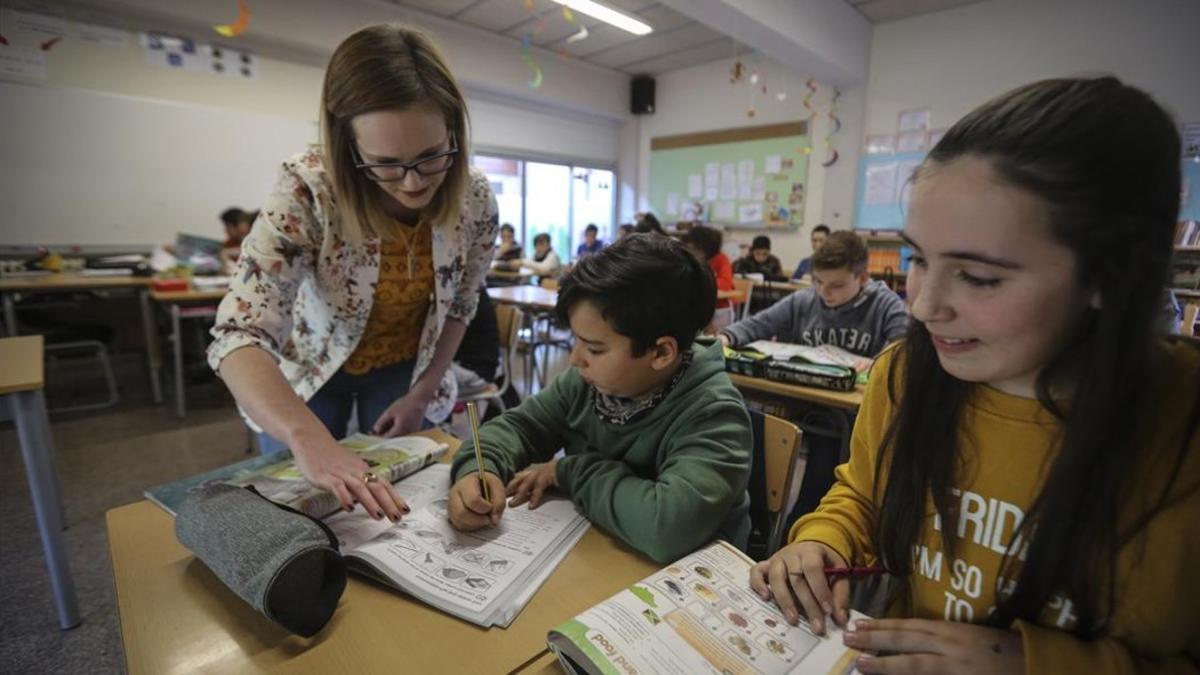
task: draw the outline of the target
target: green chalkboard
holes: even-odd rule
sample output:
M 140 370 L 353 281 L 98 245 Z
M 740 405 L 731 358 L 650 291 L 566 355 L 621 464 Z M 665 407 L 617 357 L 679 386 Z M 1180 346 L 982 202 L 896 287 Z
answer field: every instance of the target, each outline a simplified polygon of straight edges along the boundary
M 651 142 L 649 196 L 654 212 L 665 222 L 699 219 L 718 226 L 736 228 L 794 229 L 803 224 L 804 205 L 807 195 L 807 175 L 810 145 L 805 122 L 800 122 L 657 138 Z

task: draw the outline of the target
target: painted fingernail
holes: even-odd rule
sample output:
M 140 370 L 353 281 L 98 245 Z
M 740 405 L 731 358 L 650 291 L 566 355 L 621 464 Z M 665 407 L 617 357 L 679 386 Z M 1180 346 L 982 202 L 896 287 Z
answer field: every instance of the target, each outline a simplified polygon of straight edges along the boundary
M 379 519 L 383 518 L 384 514 L 382 511 L 376 511 L 376 518 Z
M 354 508 L 353 505 L 348 505 L 350 506 L 345 506 L 344 509 L 347 512 L 352 512 Z
M 402 506 L 401 510 L 405 513 L 410 513 L 411 509 L 407 504 L 406 504 Z

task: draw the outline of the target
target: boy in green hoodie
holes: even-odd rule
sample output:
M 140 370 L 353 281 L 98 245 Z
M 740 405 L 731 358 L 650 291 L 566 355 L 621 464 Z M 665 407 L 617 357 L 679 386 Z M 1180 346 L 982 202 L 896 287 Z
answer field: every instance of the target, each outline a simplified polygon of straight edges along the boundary
M 472 442 L 464 442 L 453 462 L 454 483 L 450 492 L 450 522 L 459 529 L 472 530 L 498 523 L 506 505 L 537 507 L 548 489 L 557 489 L 571 498 L 591 521 L 660 563 L 675 560 L 717 537 L 744 548 L 750 529 L 747 488 L 751 459 L 751 432 L 743 400 L 725 373 L 720 342 L 707 348 L 692 344 L 695 335 L 711 321 L 716 297 L 713 276 L 674 239 L 635 233 L 580 261 L 561 283 L 556 310 L 561 321 L 568 322 L 576 337 L 570 368 L 543 391 L 479 428 L 490 501 L 483 499 Z M 552 459 L 561 447 L 566 456 Z

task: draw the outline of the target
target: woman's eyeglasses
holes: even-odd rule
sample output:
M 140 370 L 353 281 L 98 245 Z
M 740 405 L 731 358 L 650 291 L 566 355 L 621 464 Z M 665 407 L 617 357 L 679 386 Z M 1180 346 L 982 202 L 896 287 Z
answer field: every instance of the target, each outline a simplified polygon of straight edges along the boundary
M 403 181 L 411 169 L 424 178 L 446 172 L 453 165 L 455 157 L 459 151 L 451 142 L 452 147 L 447 151 L 411 162 L 386 162 L 370 163 L 363 161 L 355 142 L 351 141 L 349 145 L 351 154 L 355 167 L 364 173 L 369 179 L 379 182 L 396 182 Z

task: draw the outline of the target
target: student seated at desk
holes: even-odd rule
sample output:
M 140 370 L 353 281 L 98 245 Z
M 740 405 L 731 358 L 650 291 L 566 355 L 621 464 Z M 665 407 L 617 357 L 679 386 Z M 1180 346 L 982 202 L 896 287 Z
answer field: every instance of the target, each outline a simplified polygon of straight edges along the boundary
M 830 228 L 823 224 L 820 224 L 814 227 L 810 235 L 811 247 L 814 255 L 821 247 L 825 242 L 830 234 Z M 801 279 L 812 273 L 812 256 L 801 260 L 792 276 L 793 279 Z
M 496 249 L 494 260 L 505 264 L 499 266 L 505 269 L 518 270 L 520 260 L 523 256 L 523 250 L 520 243 L 515 240 L 515 229 L 511 224 L 505 223 L 500 226 L 500 241 Z
M 838 231 L 813 255 L 813 287 L 795 292 L 763 311 L 747 319 L 728 326 L 718 333 L 722 342 L 735 348 L 757 340 L 775 338 L 783 342 L 810 345 L 830 344 L 873 359 L 889 343 L 903 336 L 908 325 L 908 316 L 902 300 L 882 282 L 869 279 L 867 272 L 868 248 L 859 236 L 850 231 Z
M 525 267 L 530 269 L 541 279 L 549 278 L 554 279 L 558 278 L 562 271 L 563 266 L 559 257 L 551 246 L 551 236 L 547 233 L 539 233 L 534 239 L 535 253 L 533 257 L 520 260 L 520 267 Z
M 709 268 L 715 281 L 716 291 L 730 291 L 734 290 L 732 265 L 728 257 L 722 252 L 723 236 L 720 230 L 702 225 L 697 225 L 687 230 L 683 236 L 682 241 L 689 251 Z M 734 317 L 732 302 L 728 299 L 717 300 L 712 325 L 714 329 L 720 329 L 730 324 Z
M 606 245 L 603 240 L 598 239 L 598 227 L 594 224 L 588 224 L 584 230 L 584 241 L 577 247 L 576 256 L 577 259 L 590 254 L 595 253 L 603 249 Z
M 658 562 L 672 561 L 717 536 L 744 548 L 750 531 L 747 488 L 750 470 L 751 435 L 743 400 L 726 375 L 720 346 L 699 347 L 692 339 L 711 319 L 716 294 L 710 273 L 673 238 L 637 233 L 582 259 L 562 281 L 556 310 L 561 321 L 569 323 L 577 338 L 571 353 L 572 368 L 555 379 L 548 388 L 479 428 L 491 503 L 482 498 L 472 442 L 465 442 L 452 464 L 455 483 L 449 496 L 452 525 L 467 531 L 498 523 L 509 496 L 513 507 L 528 502 L 536 508 L 549 488 L 556 488 L 570 497 L 590 520 Z M 560 447 L 566 456 L 552 459 Z
M 785 280 L 780 260 L 771 253 L 771 241 L 769 237 L 764 235 L 760 235 L 753 238 L 748 255 L 737 260 L 733 263 L 733 273 L 738 274 L 761 274 L 766 280 Z
M 858 623 L 845 644 L 867 653 L 855 665 L 865 673 L 1194 673 L 1200 661 L 1200 597 L 1194 577 L 1200 566 L 1200 432 L 1200 348 L 1159 338 L 1157 319 L 1179 204 L 1180 140 L 1174 121 L 1147 94 L 1111 78 L 1043 80 L 1008 92 L 966 115 L 945 134 L 915 173 L 904 236 L 913 253 L 908 285 L 914 321 L 906 338 L 877 361 L 854 432 L 850 459 L 816 512 L 796 522 L 788 545 L 753 570 L 752 585 L 764 600 L 773 598 L 792 622 L 803 612 L 822 633 L 828 613 L 840 625 L 847 620 L 850 580 L 826 575 L 826 568 L 877 562 L 901 583 L 887 618 Z

